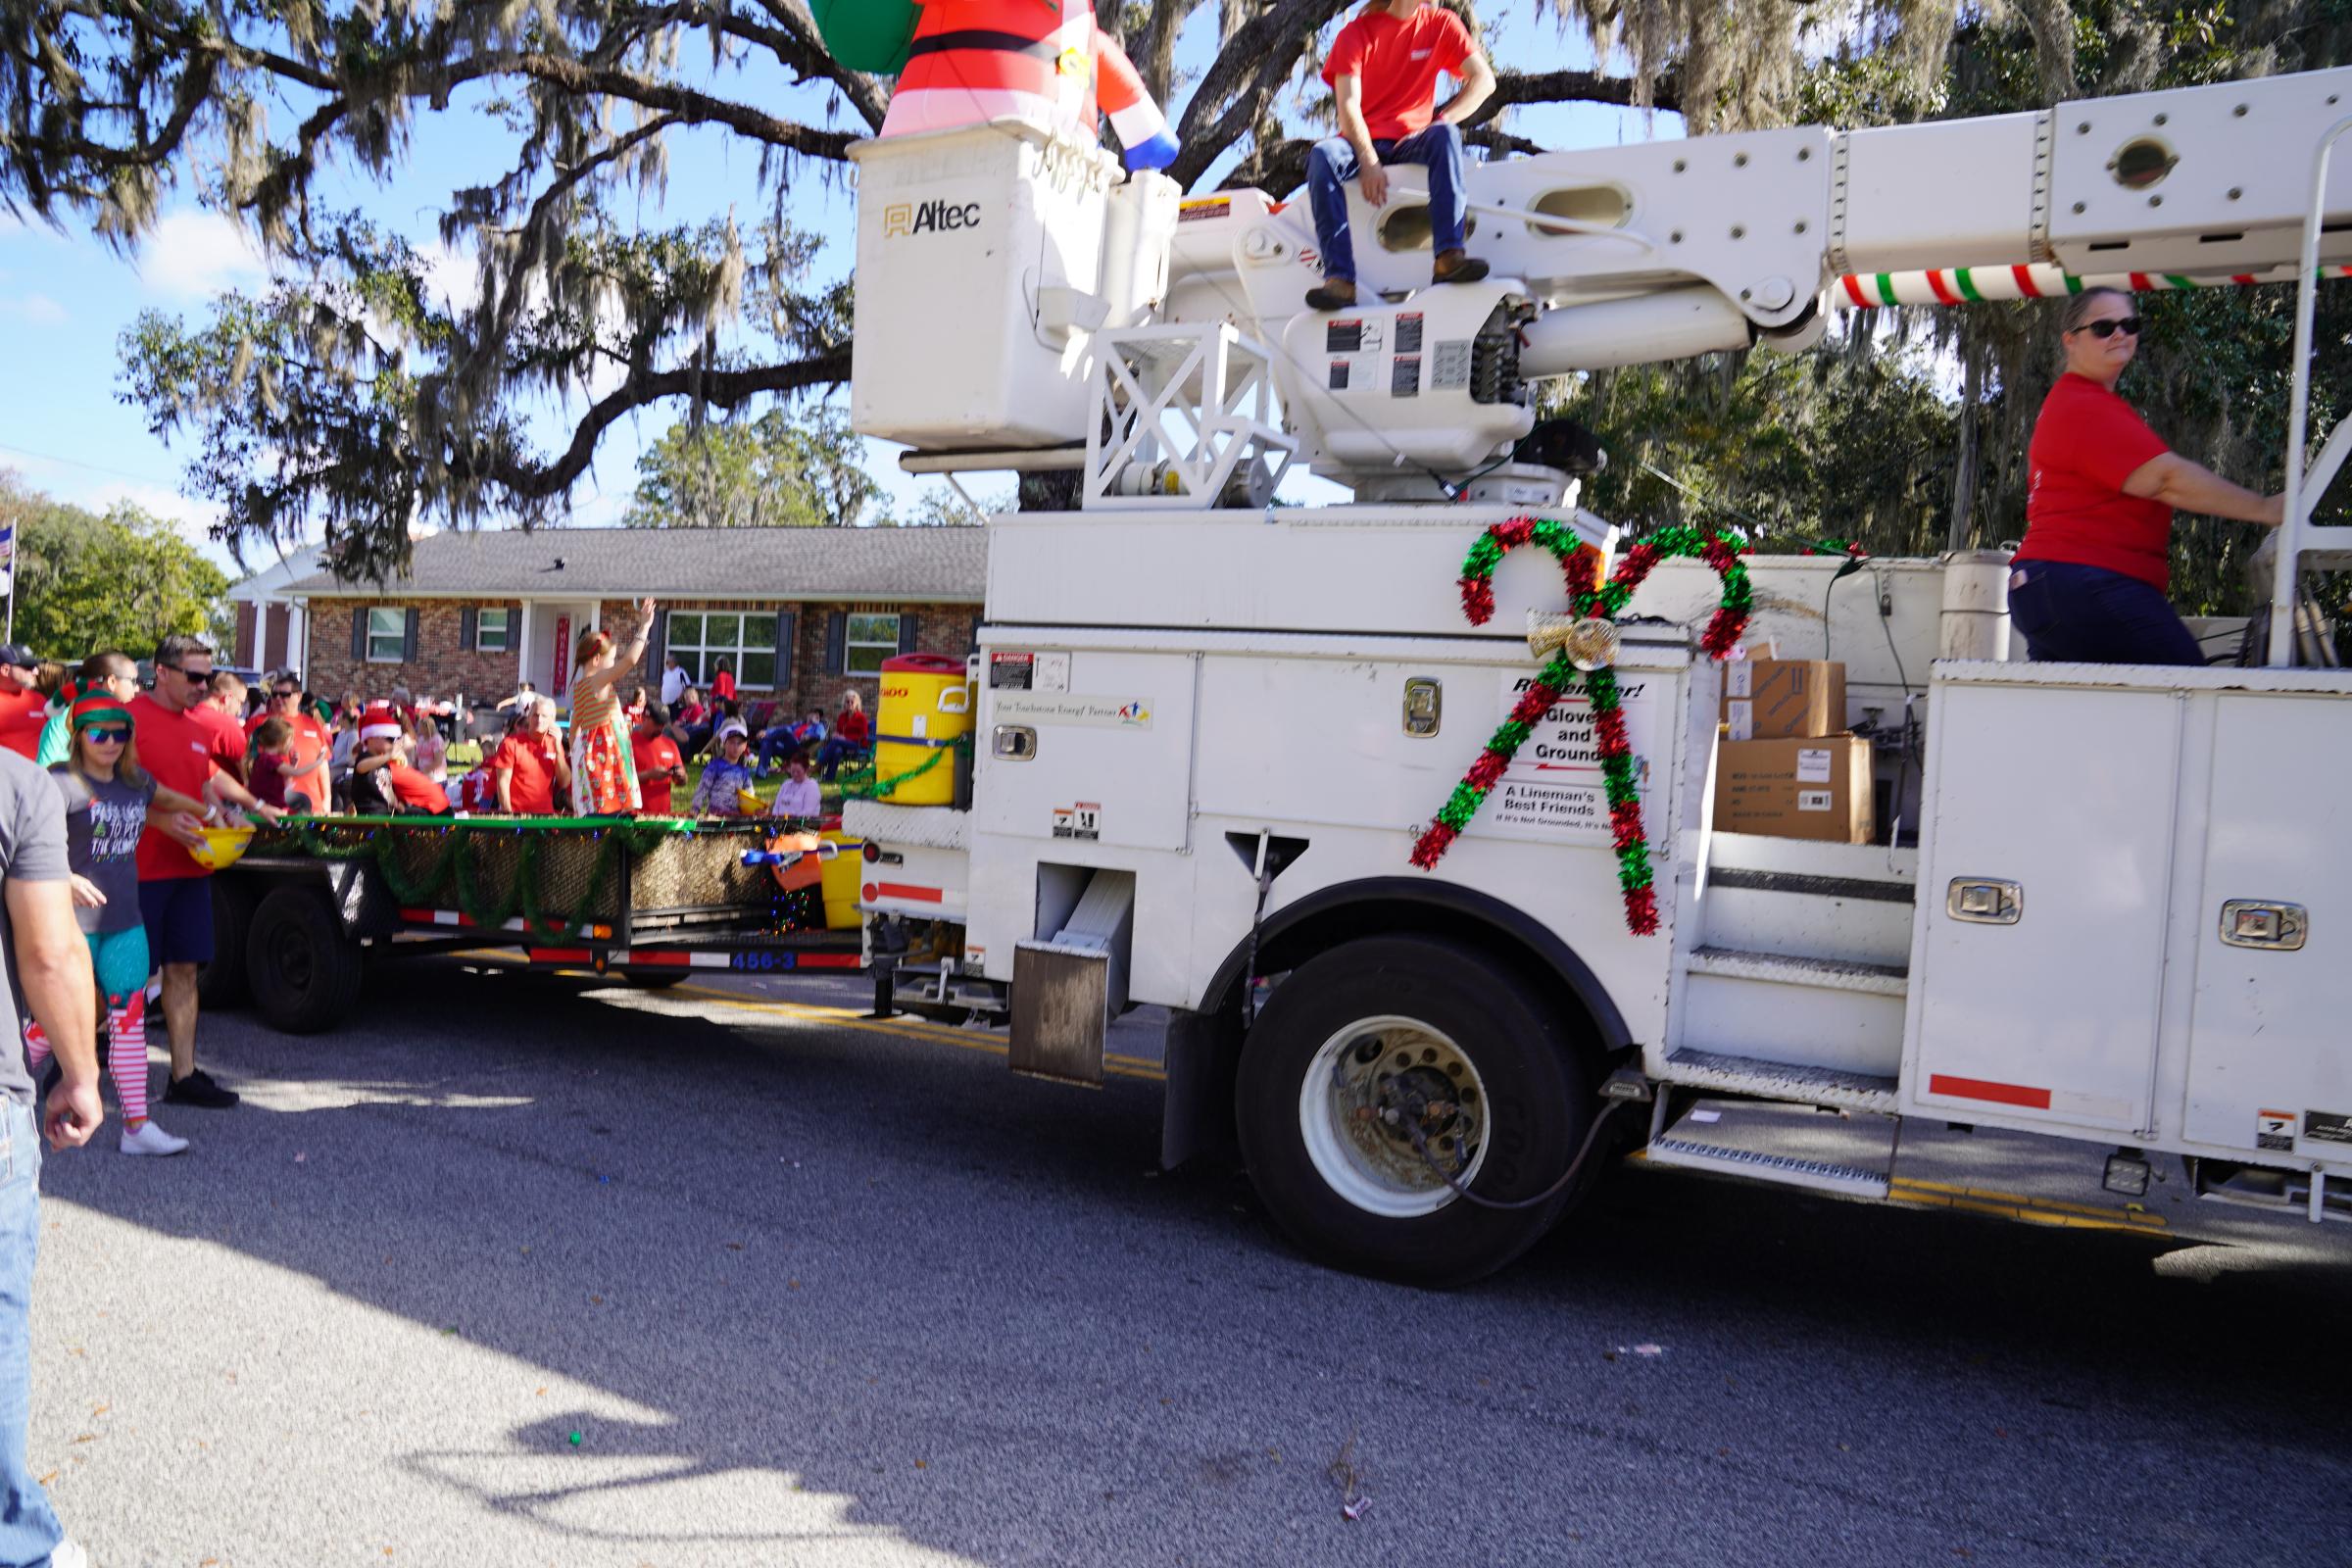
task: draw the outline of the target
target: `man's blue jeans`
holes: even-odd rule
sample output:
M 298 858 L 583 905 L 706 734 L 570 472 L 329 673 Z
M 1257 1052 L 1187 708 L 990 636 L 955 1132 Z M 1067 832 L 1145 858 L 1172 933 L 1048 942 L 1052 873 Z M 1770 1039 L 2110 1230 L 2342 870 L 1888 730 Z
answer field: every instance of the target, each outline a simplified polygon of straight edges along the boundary
M 46 1494 L 27 1464 L 29 1410 L 29 1300 L 38 1232 L 39 1136 L 31 1106 L 10 1100 L 0 1101 L 0 1565 L 45 1565 L 64 1535 Z
M 1434 252 L 1459 251 L 1464 247 L 1467 211 L 1463 191 L 1464 164 L 1463 142 L 1458 126 L 1441 122 L 1401 140 L 1375 139 L 1373 145 L 1384 166 L 1420 165 L 1427 169 Z M 1317 143 L 1307 156 L 1306 180 L 1326 279 L 1353 281 L 1356 274 L 1345 185 L 1359 174 L 1359 160 L 1346 137 L 1335 137 Z

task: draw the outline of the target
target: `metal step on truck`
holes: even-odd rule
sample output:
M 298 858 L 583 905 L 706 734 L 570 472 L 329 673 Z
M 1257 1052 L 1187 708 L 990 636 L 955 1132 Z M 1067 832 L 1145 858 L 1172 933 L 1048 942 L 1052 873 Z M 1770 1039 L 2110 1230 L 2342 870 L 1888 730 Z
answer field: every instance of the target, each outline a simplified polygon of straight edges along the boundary
M 2126 289 L 2294 282 L 2307 350 L 2313 281 L 2352 258 L 2352 183 L 2328 171 L 2352 71 L 2061 105 L 2050 112 L 1844 133 L 1800 127 L 1479 164 L 1469 185 L 1488 283 L 1429 291 L 1427 203 L 1402 170 L 1381 210 L 1353 195 L 1366 305 L 1339 318 L 1304 307 L 1316 270 L 1306 215 L 1247 190 L 1181 203 L 1169 183 L 1020 120 L 862 144 L 855 416 L 912 471 L 1060 473 L 1073 504 L 992 518 L 968 808 L 854 803 L 869 957 L 897 1005 L 1004 1025 L 1015 1071 L 1100 1083 L 1109 1020 L 1142 1004 L 1168 1008 L 1166 1158 L 1180 1160 L 1230 1128 L 1271 1215 L 1309 1253 L 1340 1266 L 1438 1284 L 1479 1277 L 1532 1246 L 1614 1155 L 1865 1199 L 1905 1197 L 1905 1127 L 2017 1133 L 2087 1199 L 2165 1184 L 2312 1221 L 2352 1216 L 2352 847 L 2324 789 L 2352 759 L 2352 674 L 2296 663 L 2313 640 L 2294 618 L 2306 573 L 2352 561 L 2313 513 L 2352 436 L 2305 452 L 2306 373 L 2298 369 L 2268 666 L 2192 668 L 2025 663 L 2008 645 L 2005 555 L 1889 563 L 1746 557 L 1705 530 L 1624 532 L 1575 504 L 1591 441 L 1535 418 L 1541 377 L 1751 345 L 1801 352 L 1839 307 L 2062 292 L 2110 276 Z M 1839 741 L 1796 748 L 1785 783 L 1853 827 L 1846 843 L 1724 829 L 1728 636 L 1846 666 Z M 971 203 L 975 223 L 914 235 L 888 214 L 914 199 Z M 1277 506 L 1273 489 L 1295 464 L 1354 492 L 1341 505 Z

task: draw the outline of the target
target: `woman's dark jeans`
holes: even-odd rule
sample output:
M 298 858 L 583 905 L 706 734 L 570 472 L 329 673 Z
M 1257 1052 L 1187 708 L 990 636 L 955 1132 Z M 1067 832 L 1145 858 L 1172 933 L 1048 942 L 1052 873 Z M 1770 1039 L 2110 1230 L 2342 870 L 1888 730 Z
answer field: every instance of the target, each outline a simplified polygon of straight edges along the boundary
M 2019 561 L 2012 570 L 2009 603 L 2013 628 L 2024 635 L 2033 662 L 2201 665 L 2208 662 L 2203 651 L 2163 593 L 2143 580 L 2100 567 L 2065 563 Z

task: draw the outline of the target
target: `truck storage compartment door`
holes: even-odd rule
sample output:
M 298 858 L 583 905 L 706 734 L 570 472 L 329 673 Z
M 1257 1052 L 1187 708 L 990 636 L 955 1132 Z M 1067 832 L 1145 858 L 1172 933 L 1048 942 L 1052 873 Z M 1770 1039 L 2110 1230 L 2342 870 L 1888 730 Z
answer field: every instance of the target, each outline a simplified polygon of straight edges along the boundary
M 2352 737 L 2352 704 L 2342 697 L 2228 691 L 2219 693 L 2212 755 L 2212 808 L 2197 919 L 2184 1135 L 2194 1142 L 2237 1149 L 2283 1163 L 2290 1156 L 2352 1162 L 2352 1054 L 2344 1050 L 2345 1019 L 2352 1016 L 2352 933 L 2344 919 L 2352 878 L 2352 812 L 2329 792 Z
M 1174 851 L 1188 847 L 1197 660 L 1192 655 L 1091 651 L 1004 650 L 983 643 L 983 668 L 997 669 L 1000 652 L 1036 655 L 1036 666 L 1053 672 L 1026 686 L 984 684 L 976 769 L 974 826 L 981 832 L 1146 850 Z
M 2169 690 L 2081 689 L 1939 675 L 1933 688 L 1928 760 L 1935 782 L 1921 871 L 1903 1109 L 1946 1119 L 2131 1130 L 2145 1126 L 2156 1052 L 2182 705 Z

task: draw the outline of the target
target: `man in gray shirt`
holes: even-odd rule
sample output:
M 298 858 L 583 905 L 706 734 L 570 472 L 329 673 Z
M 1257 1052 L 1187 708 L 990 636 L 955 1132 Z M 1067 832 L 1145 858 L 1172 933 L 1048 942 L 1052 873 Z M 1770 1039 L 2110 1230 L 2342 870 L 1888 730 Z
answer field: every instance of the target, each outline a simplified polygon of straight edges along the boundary
M 95 986 L 88 948 L 72 906 L 63 804 L 50 778 L 15 753 L 0 749 L 0 946 L 11 956 L 23 1002 L 51 1040 L 62 1077 L 48 1098 L 44 1128 L 52 1148 L 61 1151 L 85 1145 L 103 1121 L 95 1049 Z M 65 1536 L 27 1461 L 29 1406 L 29 1298 L 39 1228 L 37 1182 L 40 1158 L 34 1093 L 22 1043 L 22 1010 L 8 969 L 0 967 L 0 1564 L 49 1563 L 54 1568 L 82 1568 L 87 1555 Z

